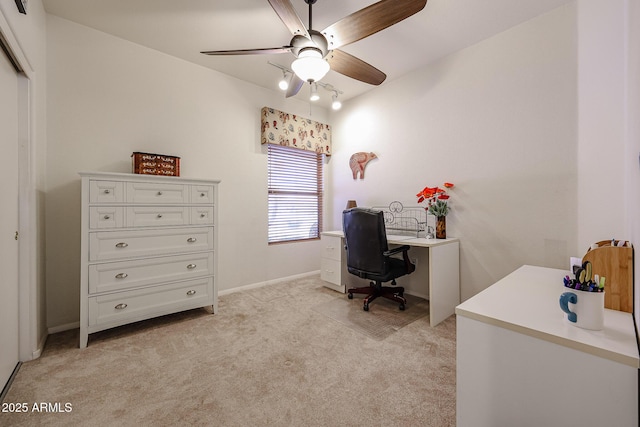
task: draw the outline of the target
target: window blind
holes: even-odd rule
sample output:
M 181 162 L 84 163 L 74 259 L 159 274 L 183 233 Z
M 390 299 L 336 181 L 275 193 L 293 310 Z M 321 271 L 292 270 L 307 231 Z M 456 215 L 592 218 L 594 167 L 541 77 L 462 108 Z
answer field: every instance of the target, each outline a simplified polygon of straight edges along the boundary
M 322 154 L 279 145 L 268 144 L 268 240 L 269 244 L 314 239 L 319 239 L 322 229 L 323 167 Z

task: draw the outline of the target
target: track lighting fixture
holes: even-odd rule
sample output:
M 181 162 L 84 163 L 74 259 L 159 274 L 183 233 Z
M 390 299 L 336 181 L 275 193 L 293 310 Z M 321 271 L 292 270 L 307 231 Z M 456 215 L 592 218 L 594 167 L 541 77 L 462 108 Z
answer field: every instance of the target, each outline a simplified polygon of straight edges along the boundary
M 338 100 L 338 95 L 337 91 L 334 91 L 334 93 L 332 96 L 332 109 L 335 110 L 339 110 L 342 106 L 341 101 Z
M 320 97 L 317 91 L 317 83 L 310 83 L 310 101 L 314 101 L 314 102 L 320 99 Z
M 341 107 L 341 102 L 338 98 L 343 92 L 334 87 L 330 84 L 323 83 L 318 81 L 313 81 L 312 78 L 309 82 L 310 90 L 310 95 L 309 100 L 313 102 L 317 101 L 321 98 L 318 92 L 318 86 L 322 87 L 325 90 L 333 93 L 332 98 L 332 108 L 338 111 Z M 279 81 L 278 85 L 281 90 L 289 92 L 291 83 L 297 81 L 301 86 L 302 84 L 299 79 L 295 78 L 297 74 L 287 67 L 267 61 L 269 65 L 271 65 L 281 70 L 283 74 L 283 78 Z M 286 96 L 290 96 L 288 92 Z
M 286 91 L 288 89 L 289 85 L 289 81 L 287 78 L 287 71 L 283 70 L 283 78 L 279 81 L 278 85 L 279 87 L 282 91 Z

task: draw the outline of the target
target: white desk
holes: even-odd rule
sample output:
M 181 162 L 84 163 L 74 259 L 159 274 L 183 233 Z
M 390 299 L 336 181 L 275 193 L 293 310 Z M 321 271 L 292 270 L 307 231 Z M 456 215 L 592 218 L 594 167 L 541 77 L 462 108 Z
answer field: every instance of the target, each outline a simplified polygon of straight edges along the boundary
M 566 290 L 561 280 L 569 271 L 530 266 L 523 266 L 485 290 L 456 307 L 457 321 L 457 426 L 588 426 L 614 425 L 619 426 L 638 426 L 638 378 L 639 358 L 633 319 L 630 313 L 606 309 L 603 331 L 590 331 L 576 327 L 565 320 L 559 306 L 559 296 Z
M 398 235 L 387 235 L 389 245 L 410 245 L 409 258 L 417 263 L 415 272 L 397 280 L 405 287 L 405 293 L 429 299 L 430 325 L 434 326 L 454 314 L 455 308 L 460 302 L 459 255 L 459 240 L 454 238 L 442 239 L 429 239 Z M 344 248 L 344 236 L 342 231 L 322 232 L 323 248 L 323 263 L 321 271 L 321 278 L 328 282 L 328 287 L 343 292 L 351 285 L 356 286 L 355 281 L 362 280 L 348 273 L 346 269 L 346 254 Z

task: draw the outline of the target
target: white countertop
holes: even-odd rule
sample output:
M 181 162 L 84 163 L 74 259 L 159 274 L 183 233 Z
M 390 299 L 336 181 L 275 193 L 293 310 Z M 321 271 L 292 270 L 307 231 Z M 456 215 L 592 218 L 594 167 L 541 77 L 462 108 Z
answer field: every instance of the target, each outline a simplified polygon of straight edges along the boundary
M 604 329 L 600 331 L 591 331 L 574 326 L 565 320 L 559 305 L 559 296 L 568 289 L 563 286 L 563 277 L 569 275 L 569 271 L 525 265 L 483 291 L 456 307 L 456 315 L 462 316 L 511 330 L 616 361 L 636 368 L 640 368 L 640 363 L 633 319 L 631 313 L 605 309 Z
M 448 244 L 450 243 L 460 241 L 456 238 L 436 239 L 417 238 L 417 237 L 410 235 L 399 235 L 387 234 L 387 241 L 391 244 L 403 245 L 405 244 L 413 246 L 427 247 L 431 247 Z M 342 230 L 337 230 L 331 231 L 322 232 L 321 235 L 337 237 L 344 237 L 344 234 Z

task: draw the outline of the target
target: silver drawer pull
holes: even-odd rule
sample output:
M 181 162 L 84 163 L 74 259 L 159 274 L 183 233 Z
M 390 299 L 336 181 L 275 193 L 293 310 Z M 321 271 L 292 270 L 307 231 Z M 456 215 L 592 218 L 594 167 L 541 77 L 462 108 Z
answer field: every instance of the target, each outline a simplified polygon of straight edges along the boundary
M 161 196 L 163 194 L 162 191 L 158 191 L 157 194 L 159 196 Z
M 187 269 L 192 269 L 196 268 L 196 264 L 188 264 L 187 267 Z
M 105 189 L 104 192 L 104 194 L 110 194 L 110 190 L 109 189 Z
M 111 218 L 110 215 L 104 215 L 104 217 L 102 217 L 106 220 L 109 220 Z
M 202 218 L 204 218 L 206 215 L 203 213 L 201 213 L 200 216 Z
M 117 310 L 121 310 L 125 309 L 128 305 L 125 303 L 121 303 L 117 305 L 114 308 Z
M 158 219 L 159 217 L 159 219 L 163 217 L 163 215 L 162 214 L 158 214 L 157 217 Z
M 128 247 L 128 244 L 125 242 L 120 242 L 116 244 L 116 248 L 124 248 Z
M 191 296 L 196 294 L 196 291 L 194 290 L 190 290 L 186 292 L 186 295 Z
M 128 274 L 126 273 L 120 273 L 115 276 L 116 279 L 123 279 L 128 277 Z
M 200 196 L 201 197 L 205 197 L 205 193 L 201 193 Z
M 193 243 L 197 241 L 198 240 L 194 237 L 191 237 L 187 239 L 188 244 L 189 243 Z

